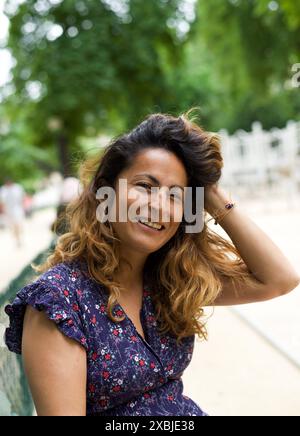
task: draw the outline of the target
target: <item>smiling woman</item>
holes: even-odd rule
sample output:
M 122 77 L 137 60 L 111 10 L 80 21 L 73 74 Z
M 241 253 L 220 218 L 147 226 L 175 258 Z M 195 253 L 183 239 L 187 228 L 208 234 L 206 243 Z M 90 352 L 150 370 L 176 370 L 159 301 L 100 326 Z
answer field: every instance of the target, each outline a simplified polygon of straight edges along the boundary
M 43 265 L 35 268 L 43 275 L 19 291 L 15 301 L 5 309 L 10 318 L 10 326 L 6 332 L 6 344 L 12 352 L 23 353 L 26 371 L 39 415 L 121 415 L 206 416 L 198 404 L 183 394 L 182 375 L 192 358 L 195 335 L 206 339 L 203 306 L 219 304 L 234 304 L 271 298 L 290 291 L 299 281 L 298 276 L 279 250 L 259 228 L 234 207 L 220 220 L 234 243 L 223 238 L 211 230 L 207 223 L 207 214 L 214 216 L 215 211 L 226 207 L 229 196 L 217 186 L 223 164 L 219 136 L 204 130 L 189 119 L 189 113 L 178 117 L 160 113 L 150 115 L 132 131 L 112 140 L 103 154 L 83 163 L 80 172 L 83 188 L 80 197 L 67 206 L 66 217 L 69 224 L 68 232 L 59 237 L 54 251 Z M 98 221 L 98 192 L 101 188 L 113 189 L 117 220 Z M 203 214 L 204 224 L 201 232 L 187 233 L 185 215 L 181 212 L 188 198 L 180 193 L 186 188 L 192 188 L 191 210 L 195 215 Z M 205 188 L 205 210 L 198 210 L 196 190 L 199 186 Z M 121 180 L 126 181 L 125 192 L 119 188 Z M 133 205 L 137 220 L 130 220 Z M 168 219 L 162 212 L 168 202 Z M 120 219 L 120 209 L 126 212 L 125 220 Z M 169 195 L 171 187 L 177 195 Z

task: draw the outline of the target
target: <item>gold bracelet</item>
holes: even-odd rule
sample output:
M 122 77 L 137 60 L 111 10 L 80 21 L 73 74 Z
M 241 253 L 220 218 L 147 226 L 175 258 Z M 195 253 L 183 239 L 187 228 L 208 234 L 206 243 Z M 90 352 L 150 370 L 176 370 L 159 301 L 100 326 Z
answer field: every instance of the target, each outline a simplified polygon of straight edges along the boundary
M 235 205 L 235 203 L 230 203 L 230 207 L 226 208 L 229 209 L 224 213 L 218 217 L 215 218 L 215 220 L 214 224 L 216 225 L 220 223 L 225 217 L 228 213 L 230 213 L 233 208 Z
M 231 201 L 227 203 L 226 203 L 222 209 L 218 209 L 214 215 L 213 214 L 212 218 L 208 220 L 208 222 L 212 220 L 211 219 L 213 219 L 215 220 L 214 224 L 217 225 L 231 210 L 235 205 L 235 203 Z M 225 208 L 226 210 L 223 209 Z

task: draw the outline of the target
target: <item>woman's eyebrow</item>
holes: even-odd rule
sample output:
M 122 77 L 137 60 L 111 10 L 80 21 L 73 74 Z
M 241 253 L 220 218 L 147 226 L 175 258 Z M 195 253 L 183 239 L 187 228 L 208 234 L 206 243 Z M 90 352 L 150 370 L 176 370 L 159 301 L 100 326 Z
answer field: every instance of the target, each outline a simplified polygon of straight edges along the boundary
M 147 173 L 139 173 L 141 174 L 136 174 L 136 178 L 138 176 L 143 176 L 149 178 L 154 184 L 159 185 L 160 185 L 160 183 L 158 179 L 152 175 Z M 172 185 L 168 187 L 170 188 L 177 187 L 183 190 L 184 192 L 184 188 L 182 186 L 178 185 Z

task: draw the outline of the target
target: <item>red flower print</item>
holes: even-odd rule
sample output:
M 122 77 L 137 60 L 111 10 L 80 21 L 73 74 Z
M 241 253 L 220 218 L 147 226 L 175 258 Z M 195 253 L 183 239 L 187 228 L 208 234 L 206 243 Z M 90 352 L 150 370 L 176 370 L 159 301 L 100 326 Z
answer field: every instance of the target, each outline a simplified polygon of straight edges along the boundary
M 109 371 L 103 371 L 102 374 L 104 379 L 107 380 L 108 379 L 110 374 Z
M 151 395 L 148 393 L 144 393 L 144 398 L 149 399 L 147 398 L 151 398 Z
M 81 338 L 80 341 L 82 344 L 86 344 L 86 339 L 85 338 Z
M 150 368 L 152 368 L 152 369 L 156 367 L 154 366 L 156 366 L 154 362 L 151 362 L 150 364 Z
M 68 325 L 71 326 L 74 324 L 72 319 L 68 320 Z
M 119 335 L 119 331 L 116 329 L 114 329 L 113 332 L 114 335 L 117 336 Z
M 105 305 L 101 304 L 100 308 L 100 312 L 103 313 L 105 312 Z
M 145 361 L 142 359 L 139 360 L 139 365 L 142 366 L 146 365 L 145 364 Z
M 108 403 L 109 402 L 105 399 L 100 399 L 99 401 L 99 405 L 102 407 L 106 407 Z
M 64 290 L 64 294 L 67 298 L 69 296 L 69 292 L 66 290 Z
M 75 312 L 79 311 L 79 307 L 78 304 L 74 303 L 72 307 Z
M 98 355 L 95 351 L 92 355 L 92 360 L 95 361 L 97 359 Z
M 121 386 L 120 385 L 117 385 L 113 386 L 112 390 L 115 392 L 119 392 L 121 390 Z
M 94 315 L 91 320 L 92 324 L 95 325 L 97 321 L 96 322 L 96 318 L 95 315 Z
M 94 393 L 96 390 L 95 385 L 91 384 L 89 386 L 89 392 Z
M 167 366 L 167 370 L 170 371 L 172 368 L 172 364 L 170 364 Z
M 104 357 L 105 357 L 105 360 L 110 360 L 111 359 L 111 355 L 108 353 L 106 353 Z
M 79 296 L 82 296 L 82 291 L 80 289 L 76 289 L 78 290 L 76 291 Z
M 55 317 L 56 320 L 59 320 L 63 318 L 64 317 L 60 314 L 57 314 Z
M 116 314 L 118 317 L 122 317 L 124 313 L 122 310 L 118 309 L 116 312 Z
M 174 396 L 172 395 L 168 395 L 167 399 L 170 401 L 173 401 L 174 400 Z
M 138 341 L 137 340 L 137 337 L 133 335 L 129 338 L 134 342 Z

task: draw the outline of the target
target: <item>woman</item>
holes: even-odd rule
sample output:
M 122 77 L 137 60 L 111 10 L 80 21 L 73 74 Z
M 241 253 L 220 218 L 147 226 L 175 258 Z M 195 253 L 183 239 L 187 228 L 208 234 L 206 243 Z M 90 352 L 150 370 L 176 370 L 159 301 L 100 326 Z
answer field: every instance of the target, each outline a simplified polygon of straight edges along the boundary
M 235 205 L 231 203 L 227 193 L 218 186 L 223 164 L 219 136 L 205 131 L 189 118 L 189 113 L 178 118 L 160 113 L 150 115 L 132 131 L 112 140 L 102 156 L 85 162 L 80 172 L 83 189 L 79 198 L 68 206 L 68 232 L 59 237 L 54 253 L 37 270 L 42 273 L 40 277 L 20 290 L 15 301 L 5 309 L 10 318 L 10 326 L 6 332 L 6 343 L 11 351 L 23 354 L 24 364 L 38 415 L 148 415 L 205 416 L 199 405 L 183 394 L 182 374 L 192 358 L 195 335 L 206 339 L 203 306 L 230 305 L 262 301 L 286 294 L 298 285 L 299 277 L 283 254 L 264 232 Z M 197 212 L 203 216 L 202 231 L 187 232 L 183 204 L 188 200 L 184 192 L 187 187 L 192 187 L 192 210 L 197 206 L 195 187 L 205 187 L 205 209 Z M 99 202 L 99 188 L 112 187 L 116 195 L 112 204 L 117 212 L 125 208 L 127 220 L 99 219 L 99 206 L 103 205 L 104 198 Z M 208 227 L 208 214 L 217 219 L 232 240 L 224 239 Z M 128 219 L 132 206 L 138 206 L 136 216 L 145 218 L 137 222 Z M 169 219 L 162 218 L 163 205 L 170 204 Z M 158 214 L 156 220 L 149 223 L 149 212 Z M 125 192 L 120 190 L 120 179 L 127 183 Z M 154 188 L 160 188 L 158 194 L 152 195 Z

